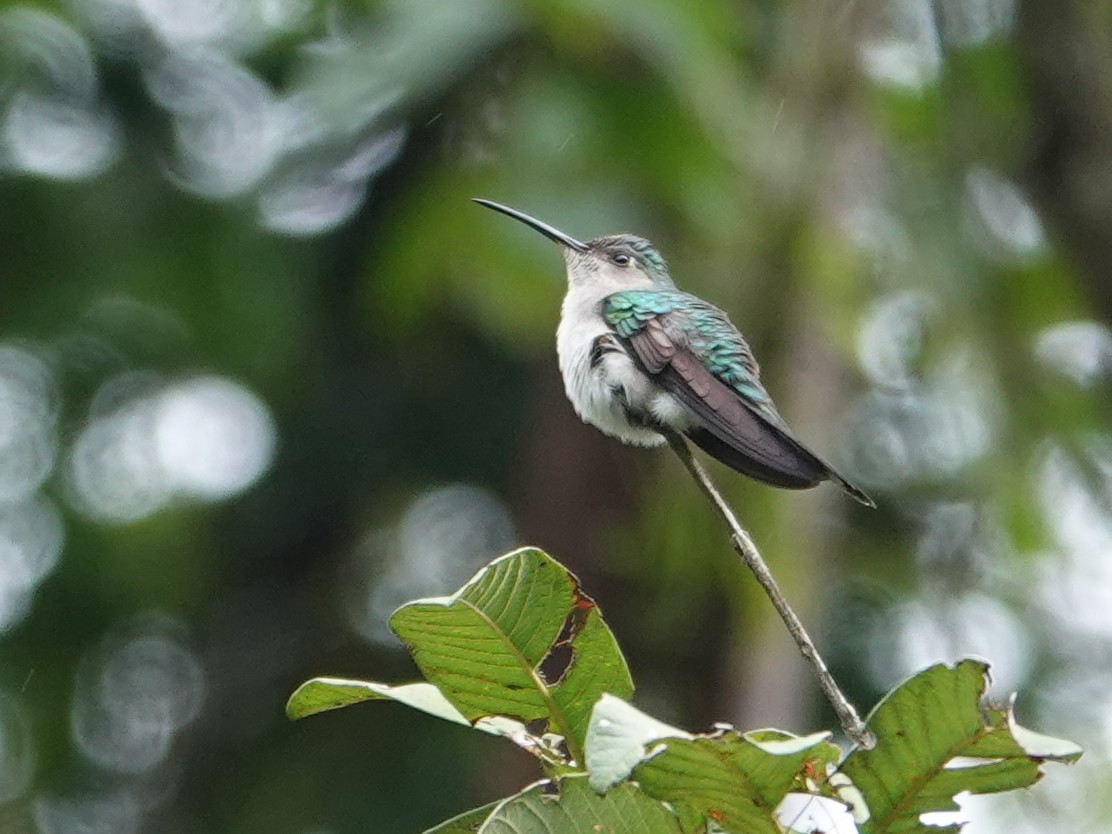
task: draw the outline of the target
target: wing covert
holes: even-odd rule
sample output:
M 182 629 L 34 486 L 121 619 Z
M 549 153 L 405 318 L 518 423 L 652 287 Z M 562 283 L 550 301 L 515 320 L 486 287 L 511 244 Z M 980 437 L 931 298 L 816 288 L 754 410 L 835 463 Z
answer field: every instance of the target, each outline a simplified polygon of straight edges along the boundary
M 602 313 L 645 371 L 654 377 L 660 386 L 677 398 L 702 423 L 702 428 L 689 433 L 693 440 L 716 458 L 750 476 L 785 487 L 811 487 L 829 475 L 828 467 L 793 438 L 759 380 L 759 369 L 745 341 L 722 311 L 684 292 L 667 290 L 657 291 L 644 290 L 616 293 L 605 300 Z
M 602 314 L 617 335 L 633 347 L 648 372 L 658 374 L 678 351 L 686 350 L 717 379 L 773 424 L 785 429 L 785 425 L 759 379 L 759 367 L 747 343 L 723 311 L 692 295 L 676 290 L 630 290 L 613 294 L 605 299 Z

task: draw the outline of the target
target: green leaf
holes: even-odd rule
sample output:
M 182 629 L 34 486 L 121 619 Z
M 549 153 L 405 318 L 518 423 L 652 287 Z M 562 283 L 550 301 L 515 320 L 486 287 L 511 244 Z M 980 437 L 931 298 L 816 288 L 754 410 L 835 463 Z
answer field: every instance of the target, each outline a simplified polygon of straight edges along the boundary
M 623 784 L 601 797 L 593 791 L 584 777 L 560 779 L 558 796 L 546 792 L 547 784 L 540 784 L 502 802 L 478 830 L 478 834 L 614 834 L 683 834 L 677 817 L 661 803 L 647 796 L 633 785 Z
M 531 734 L 523 723 L 501 716 L 485 716 L 472 723 L 452 705 L 434 685 L 427 683 L 418 683 L 395 686 L 365 681 L 324 677 L 312 679 L 303 684 L 291 695 L 286 707 L 287 717 L 295 719 L 369 700 L 392 700 L 450 722 L 470 727 L 492 735 L 508 738 L 519 746 L 547 760 L 551 758 L 551 751 L 544 741 Z
M 585 761 L 591 786 L 601 794 L 628 777 L 632 771 L 646 756 L 645 746 L 652 742 L 665 738 L 694 738 L 691 734 L 666 724 L 642 712 L 619 698 L 604 694 L 594 708 L 585 742 Z
M 809 762 L 820 775 L 839 758 L 839 749 L 828 741 L 829 732 L 800 738 L 774 729 L 742 734 L 730 730 L 699 738 L 667 726 L 614 697 L 603 697 L 596 707 L 587 740 L 587 763 L 592 787 L 601 791 L 630 775 L 648 795 L 670 803 L 688 825 L 712 819 L 723 831 L 759 834 L 780 834 L 781 829 L 774 819 L 774 811 Z
M 391 618 L 390 626 L 409 647 L 424 676 L 469 720 L 498 715 L 525 722 L 544 719 L 551 730 L 565 736 L 573 757 L 582 762 L 581 751 L 592 706 L 605 691 L 628 698 L 633 688 L 625 660 L 593 601 L 581 591 L 577 580 L 563 567 L 538 549 L 524 548 L 491 562 L 453 596 L 420 600 L 400 607 Z M 548 681 L 540 666 L 557 649 L 570 649 L 570 662 L 558 680 Z
M 326 677 L 318 677 L 305 682 L 289 697 L 285 712 L 290 719 L 296 719 L 370 700 L 392 700 L 449 721 L 470 726 L 470 722 L 430 683 L 418 683 L 395 686 L 366 681 Z
M 634 687 L 623 656 L 611 631 L 604 621 L 598 608 L 592 602 L 581 627 L 575 633 L 570 642 L 572 655 L 569 669 L 552 687 L 553 696 L 567 718 L 571 735 L 582 744 L 587 732 L 593 710 L 600 697 L 608 693 L 624 698 L 632 696 Z
M 714 820 L 722 830 L 739 834 L 780 834 L 781 829 L 774 816 L 775 810 L 794 783 L 801 777 L 805 765 L 811 761 L 819 772 L 825 773 L 825 763 L 835 761 L 840 752 L 828 741 L 830 733 L 820 733 L 805 737 L 767 742 L 758 741 L 749 735 L 728 731 L 718 735 L 690 740 L 672 739 L 662 742 L 664 749 L 634 769 L 633 777 L 650 796 L 672 803 L 684 816 L 693 815 Z
M 497 800 L 478 808 L 468 811 L 427 830 L 422 834 L 476 834 L 494 811 L 503 801 Z
M 953 797 L 959 792 L 990 793 L 1030 786 L 1041 777 L 1040 766 L 1044 761 L 1073 762 L 1081 755 L 1081 749 L 1070 742 L 1033 733 L 1015 724 L 1010 704 L 1005 708 L 983 706 L 982 700 L 987 684 L 987 663 L 968 659 L 952 667 L 940 664 L 920 672 L 885 697 L 866 721 L 878 738 L 874 749 L 853 751 L 841 769 L 863 795 L 871 817 L 860 826 L 865 834 L 890 832 L 936 834 L 941 829 L 921 823 L 920 814 L 960 810 Z

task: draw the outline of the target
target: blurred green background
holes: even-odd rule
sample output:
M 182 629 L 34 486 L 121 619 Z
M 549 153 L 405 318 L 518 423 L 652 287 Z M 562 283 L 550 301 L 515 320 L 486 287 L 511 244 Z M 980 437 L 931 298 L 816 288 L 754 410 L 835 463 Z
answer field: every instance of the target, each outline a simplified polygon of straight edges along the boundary
M 965 803 L 971 832 L 1108 831 L 1112 812 L 1112 158 L 1112 6 L 1072 0 L 910 0 L 807 3 L 632 0 L 351 0 L 46 0 L 0 6 L 0 832 L 18 834 L 407 834 L 533 781 L 533 762 L 507 745 L 385 704 L 288 723 L 285 696 L 314 673 L 407 681 L 416 671 L 384 624 L 397 603 L 454 589 L 484 562 L 522 542 L 542 546 L 580 575 L 627 649 L 642 709 L 694 730 L 718 720 L 804 732 L 835 725 L 798 655 L 678 463 L 664 452 L 627 449 L 579 423 L 564 398 L 553 351 L 564 267 L 546 240 L 467 201 L 479 195 L 520 207 L 581 237 L 632 230 L 659 244 L 680 286 L 722 305 L 755 346 L 768 387 L 799 434 L 877 498 L 879 510 L 864 511 L 832 488 L 786 494 L 713 469 L 861 709 L 922 665 L 973 653 L 993 661 L 996 693 L 1018 692 L 1022 722 L 1084 743 L 1088 756 L 1024 795 Z

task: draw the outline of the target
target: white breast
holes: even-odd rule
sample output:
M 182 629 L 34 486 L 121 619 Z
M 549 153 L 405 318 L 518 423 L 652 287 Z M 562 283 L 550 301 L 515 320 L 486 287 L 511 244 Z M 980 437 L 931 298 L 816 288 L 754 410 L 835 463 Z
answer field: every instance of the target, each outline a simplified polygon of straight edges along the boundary
M 596 338 L 612 332 L 601 316 L 601 302 L 614 288 L 585 289 L 573 287 L 564 299 L 561 321 L 557 333 L 557 351 L 566 393 L 576 412 L 583 420 L 609 435 L 635 445 L 654 446 L 662 444 L 665 438 L 657 432 L 630 423 L 616 389 L 623 391 L 626 400 L 638 410 L 654 414 L 661 422 L 681 430 L 687 426 L 687 410 L 649 379 L 624 352 L 608 352 L 596 367 L 591 367 L 591 352 Z

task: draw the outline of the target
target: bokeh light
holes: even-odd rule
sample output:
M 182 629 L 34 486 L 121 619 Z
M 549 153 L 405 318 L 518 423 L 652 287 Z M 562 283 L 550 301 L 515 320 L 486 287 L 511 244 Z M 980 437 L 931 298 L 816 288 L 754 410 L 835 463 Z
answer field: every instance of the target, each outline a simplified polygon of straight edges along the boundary
M 83 659 L 78 672 L 71 717 L 72 734 L 76 745 L 88 759 L 104 769 L 123 774 L 138 774 L 157 766 L 165 759 L 177 734 L 195 719 L 204 697 L 206 682 L 199 662 L 189 648 L 174 636 L 174 623 L 152 619 L 127 624 L 106 639 L 104 643 Z
M 272 167 L 282 148 L 283 138 L 282 111 L 276 96 L 263 79 L 228 57 L 214 53 L 196 51 L 188 53 L 170 53 L 147 73 L 147 85 L 152 97 L 172 114 L 178 156 L 171 175 L 184 187 L 208 197 L 231 197 L 253 188 Z
M 1035 345 L 1035 356 L 1046 366 L 1061 373 L 1080 385 L 1089 386 L 1112 376 L 1112 329 L 1102 323 L 1091 321 L 1076 321 L 1057 324 L 1045 329 L 1038 334 Z
M 933 359 L 923 352 L 931 325 L 942 316 L 933 298 L 919 291 L 898 291 L 876 301 L 864 319 L 858 333 L 857 350 L 859 364 L 876 387 L 859 400 L 851 417 L 851 465 L 863 482 L 879 487 L 935 480 L 953 475 L 986 454 L 991 443 L 994 409 L 993 387 L 986 368 L 968 351 L 956 351 Z
M 953 658 L 971 656 L 991 661 L 993 683 L 999 693 L 1006 694 L 1015 691 L 1028 680 L 1032 647 L 1021 618 L 1000 601 L 985 594 L 969 593 L 960 596 L 930 595 L 918 600 L 897 603 L 883 613 L 875 625 L 868 654 L 871 674 L 877 687 L 887 690 L 916 671 L 937 663 L 952 662 Z
M 937 7 L 942 32 L 946 41 L 951 44 L 962 47 L 976 46 L 994 38 L 998 38 L 1009 33 L 1014 25 L 1016 10 L 1014 0 L 941 0 Z
M 64 532 L 61 519 L 56 509 L 46 499 L 38 498 L 15 504 L 0 505 L 0 632 L 20 619 L 25 611 L 25 603 L 37 585 L 45 579 L 57 564 L 63 546 Z
M 322 158 L 291 165 L 289 169 L 276 175 L 261 191 L 258 202 L 260 219 L 264 227 L 277 232 L 299 236 L 319 234 L 342 224 L 357 210 L 366 195 L 368 180 L 391 162 L 400 151 L 406 132 L 400 128 L 392 128 L 379 135 L 374 135 L 347 153 L 335 154 L 335 159 Z
M 1112 638 L 1112 441 L 1105 437 L 1094 437 L 1088 445 L 1090 471 L 1087 476 L 1078 461 L 1059 445 L 1048 444 L 1040 461 L 1038 492 L 1045 517 L 1054 537 L 1058 552 L 1040 564 L 1041 575 L 1037 587 L 1040 601 L 1066 628 L 1106 639 Z
M 913 387 L 921 369 L 921 356 L 926 333 L 932 318 L 937 316 L 937 305 L 922 292 L 906 291 L 889 294 L 875 302 L 858 331 L 857 354 L 861 366 L 875 385 L 887 388 L 908 389 Z
M 352 569 L 357 581 L 345 584 L 348 616 L 353 627 L 367 639 L 392 647 L 399 645 L 387 625 L 388 616 L 400 605 L 415 598 L 443 595 L 454 591 L 495 554 L 507 552 L 518 543 L 512 520 L 505 505 L 490 491 L 471 484 L 452 484 L 433 489 L 416 498 L 403 512 L 395 527 L 370 533 L 353 556 Z
M 269 467 L 275 451 L 276 429 L 267 407 L 252 393 L 236 382 L 218 377 L 198 377 L 167 385 L 146 375 L 129 375 L 111 380 L 97 394 L 103 412 L 94 416 L 74 441 L 67 472 L 72 499 L 83 512 L 102 521 L 131 522 L 155 512 L 177 496 L 214 500 L 230 497 L 252 485 Z
M 235 382 L 217 377 L 198 377 L 169 387 L 160 394 L 154 432 L 157 458 L 175 490 L 190 496 L 211 500 L 229 498 L 249 487 L 269 468 L 275 452 L 276 430 L 268 409 L 254 394 Z
M 991 445 L 991 397 L 969 357 L 956 356 L 938 371 L 937 378 L 906 392 L 876 390 L 860 400 L 853 414 L 850 451 L 853 469 L 865 483 L 878 486 L 896 486 L 953 476 L 986 453 Z
M 177 48 L 233 42 L 243 37 L 244 32 L 252 29 L 250 17 L 252 3 L 233 0 L 182 0 L 178 3 L 171 0 L 134 0 L 144 19 L 157 36 L 168 45 Z
M 934 23 L 934 17 L 929 0 L 898 0 L 883 7 L 887 20 L 878 25 L 879 32 L 865 40 L 860 49 L 860 58 L 863 70 L 876 81 L 916 90 L 924 88 L 936 80 L 942 64 L 942 55 L 939 35 Z
M 134 834 L 140 830 L 141 810 L 137 800 L 125 792 L 117 791 L 110 793 L 82 793 L 74 795 L 61 795 L 45 794 L 36 796 L 33 805 L 33 818 L 39 834 Z
M 975 168 L 968 173 L 966 180 L 970 232 L 987 254 L 1000 258 L 1013 259 L 1027 258 L 1039 252 L 1044 244 L 1044 235 L 1041 224 L 1034 210 L 1018 188 L 994 172 L 981 168 Z
M 26 172 L 63 179 L 79 179 L 96 175 L 113 163 L 118 156 L 120 139 L 118 127 L 110 114 L 102 110 L 92 109 L 54 98 L 24 92 L 14 96 L 8 107 L 3 126 L 3 136 L 10 164 Z
M 33 353 L 19 347 L 0 344 L 0 502 L 12 502 L 29 496 L 39 488 L 52 471 L 57 450 L 56 424 L 59 401 L 53 374 L 48 364 Z
M 0 164 L 23 172 L 62 179 L 77 180 L 100 174 L 119 157 L 121 140 L 119 126 L 100 100 L 98 79 L 90 47 L 78 32 L 51 14 L 26 7 L 16 7 L 0 12 L 0 47 L 10 59 L 2 71 L 11 74 L 0 79 L 0 107 Z

